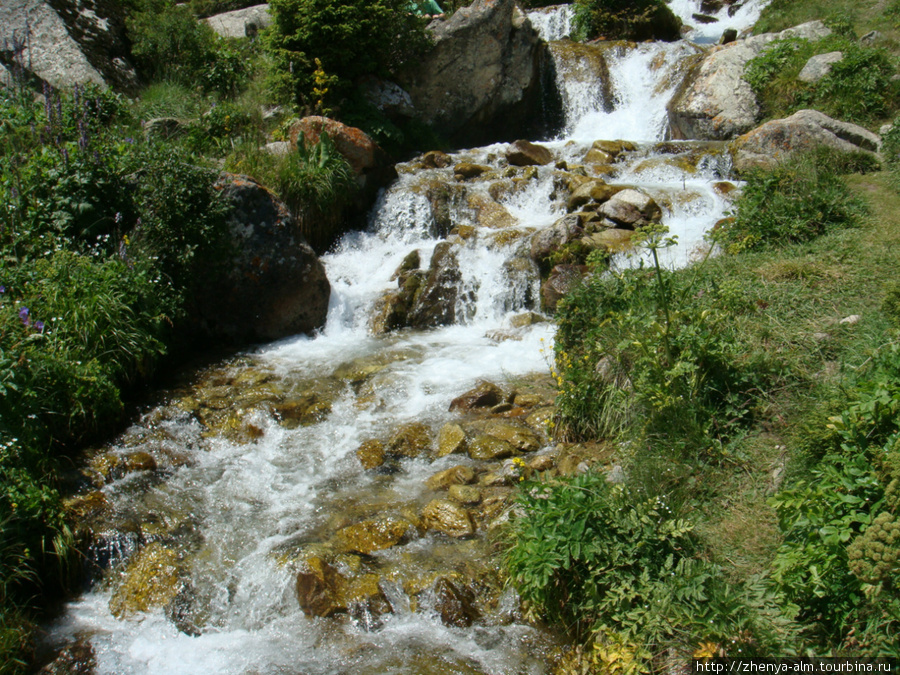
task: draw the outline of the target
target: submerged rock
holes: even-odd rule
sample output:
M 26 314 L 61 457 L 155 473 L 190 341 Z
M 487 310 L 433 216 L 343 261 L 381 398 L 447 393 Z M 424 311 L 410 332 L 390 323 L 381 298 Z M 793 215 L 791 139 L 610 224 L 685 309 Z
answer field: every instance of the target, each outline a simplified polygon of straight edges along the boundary
M 375 439 L 371 439 L 362 443 L 356 452 L 358 458 L 364 469 L 368 470 L 376 468 L 384 464 L 386 453 L 386 448 L 383 442 Z
M 307 570 L 297 574 L 295 585 L 295 593 L 301 608 L 307 616 L 327 617 L 346 610 L 347 606 L 346 598 L 348 589 L 348 580 L 333 567 L 320 558 L 313 556 L 306 560 Z

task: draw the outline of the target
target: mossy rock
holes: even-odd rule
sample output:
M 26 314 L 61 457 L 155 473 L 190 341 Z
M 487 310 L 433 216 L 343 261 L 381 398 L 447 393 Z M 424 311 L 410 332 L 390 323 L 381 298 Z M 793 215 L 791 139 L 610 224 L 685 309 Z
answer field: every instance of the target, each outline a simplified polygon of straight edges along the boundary
M 427 487 L 433 490 L 440 490 L 456 484 L 466 484 L 474 482 L 475 478 L 475 473 L 472 468 L 464 465 L 458 465 L 439 472 L 433 475 L 426 480 Z
M 116 589 L 109 602 L 110 612 L 118 618 L 124 618 L 134 614 L 165 606 L 175 598 L 181 588 L 179 556 L 158 542 L 152 542 L 137 553 L 127 566 L 122 583 Z
M 507 441 L 490 435 L 481 435 L 476 438 L 469 444 L 468 453 L 472 459 L 484 461 L 491 461 L 510 457 L 518 453 L 516 447 Z
M 358 458 L 364 469 L 369 470 L 376 468 L 384 464 L 386 453 L 386 449 L 385 445 L 382 441 L 375 439 L 370 439 L 362 443 L 356 452 Z
M 415 528 L 410 522 L 401 518 L 387 517 L 363 521 L 343 528 L 338 532 L 335 540 L 338 548 L 347 551 L 368 554 L 393 547 L 408 540 L 415 535 Z
M 431 439 L 429 427 L 422 423 L 410 423 L 401 426 L 394 433 L 387 444 L 387 452 L 393 455 L 409 457 L 417 457 L 431 448 Z
M 437 499 L 430 502 L 424 509 L 422 513 L 422 521 L 426 529 L 444 534 L 451 537 L 456 538 L 472 535 L 475 531 L 475 525 L 469 511 L 453 501 L 446 499 Z
M 467 445 L 466 434 L 462 427 L 454 423 L 447 423 L 440 430 L 437 443 L 438 446 L 436 455 L 440 458 L 452 454 L 465 453 Z

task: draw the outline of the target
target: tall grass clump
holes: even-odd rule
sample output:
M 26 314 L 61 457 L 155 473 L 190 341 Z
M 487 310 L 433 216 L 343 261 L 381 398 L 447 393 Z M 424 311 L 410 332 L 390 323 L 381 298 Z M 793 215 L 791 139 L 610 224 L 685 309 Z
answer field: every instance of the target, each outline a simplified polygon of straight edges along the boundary
M 721 226 L 715 235 L 716 240 L 730 252 L 805 242 L 835 229 L 856 226 L 865 210 L 862 201 L 851 192 L 837 170 L 841 164 L 832 152 L 818 151 L 799 156 L 780 163 L 771 169 L 756 170 L 749 173 L 733 217 Z
M 327 133 L 322 133 L 316 143 L 307 143 L 302 137 L 298 139 L 297 146 L 284 154 L 269 153 L 256 147 L 244 148 L 229 157 L 226 166 L 230 171 L 249 175 L 274 190 L 298 219 L 302 234 L 316 250 L 323 250 L 343 231 L 342 218 L 346 208 L 352 204 L 357 195 L 358 188 L 352 168 Z

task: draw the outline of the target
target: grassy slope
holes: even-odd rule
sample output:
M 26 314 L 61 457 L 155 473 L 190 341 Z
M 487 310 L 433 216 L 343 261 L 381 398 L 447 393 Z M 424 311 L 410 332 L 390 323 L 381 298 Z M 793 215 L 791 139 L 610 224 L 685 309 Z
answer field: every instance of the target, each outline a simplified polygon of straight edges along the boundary
M 823 433 L 827 416 L 834 413 L 828 402 L 840 399 L 843 385 L 871 355 L 871 350 L 889 339 L 889 325 L 880 308 L 888 286 L 895 281 L 900 258 L 900 200 L 887 173 L 849 177 L 852 190 L 863 196 L 872 210 L 862 226 L 820 238 L 812 243 L 774 251 L 711 260 L 714 272 L 753 290 L 763 310 L 746 319 L 742 329 L 754 335 L 754 340 L 790 365 L 790 374 L 783 389 L 771 395 L 761 425 L 735 446 L 734 461 L 708 477 L 714 484 L 706 487 L 714 497 L 703 506 L 702 529 L 712 552 L 736 579 L 765 570 L 780 540 L 775 517 L 766 500 L 785 479 L 803 471 L 808 460 L 806 450 L 810 434 Z M 857 324 L 840 324 L 841 319 L 855 315 L 860 317 Z

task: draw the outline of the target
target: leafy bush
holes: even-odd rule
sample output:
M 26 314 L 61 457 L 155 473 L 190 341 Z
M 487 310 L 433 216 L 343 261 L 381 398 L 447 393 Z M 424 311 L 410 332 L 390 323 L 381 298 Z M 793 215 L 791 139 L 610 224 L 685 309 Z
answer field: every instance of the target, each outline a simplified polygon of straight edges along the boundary
M 582 41 L 600 36 L 616 39 L 640 40 L 651 39 L 676 40 L 680 38 L 681 22 L 662 0 L 575 0 L 575 36 Z
M 726 290 L 706 281 L 701 287 L 693 271 L 676 274 L 662 269 L 656 256 L 657 249 L 671 243 L 660 229 L 645 228 L 644 248 L 650 252 L 654 264 L 609 275 L 594 275 L 583 287 L 572 292 L 561 302 L 556 363 L 561 385 L 557 403 L 561 432 L 576 437 L 613 436 L 629 426 L 634 433 L 662 434 L 665 438 L 686 437 L 708 447 L 711 439 L 727 439 L 745 420 L 754 399 L 752 393 L 767 370 L 763 360 L 745 352 L 735 332 Z
M 836 30 L 833 35 L 817 41 L 795 38 L 776 41 L 746 65 L 744 77 L 754 90 L 767 117 L 784 117 L 801 108 L 813 107 L 833 117 L 863 124 L 871 123 L 897 110 L 898 84 L 891 79 L 895 71 L 894 59 L 885 49 L 862 46 L 852 37 Z M 841 50 L 843 59 L 833 64 L 829 73 L 816 83 L 805 83 L 796 78 L 811 56 Z
M 713 235 L 730 252 L 748 249 L 789 244 L 808 241 L 835 228 L 855 226 L 864 211 L 864 203 L 849 190 L 837 171 L 840 166 L 826 150 L 800 156 L 781 163 L 771 170 L 756 170 L 749 174 L 732 218 Z
M 424 27 L 425 20 L 410 13 L 407 0 L 274 0 L 269 6 L 274 20 L 263 41 L 276 68 L 275 84 L 294 102 L 311 107 L 322 98 L 313 91 L 317 88 L 314 74 L 319 68 L 330 84 L 330 99 L 339 102 L 348 91 L 351 84 L 361 76 L 372 74 L 386 77 L 422 53 L 429 43 Z
M 205 23 L 198 21 L 186 5 L 175 5 L 168 0 L 146 0 L 139 11 L 132 14 L 127 21 L 129 35 L 133 43 L 132 52 L 139 66 L 153 81 L 170 80 L 189 86 L 201 85 L 204 89 L 226 95 L 234 94 L 247 77 L 246 55 L 220 37 Z
M 564 628 L 584 642 L 595 643 L 595 660 L 601 665 L 616 653 L 645 667 L 671 645 L 683 653 L 702 643 L 710 643 L 730 656 L 744 656 L 788 649 L 784 639 L 790 632 L 790 622 L 779 616 L 771 599 L 758 589 L 748 589 L 743 598 L 723 581 L 718 567 L 695 557 L 697 542 L 691 523 L 674 515 L 663 497 L 653 497 L 607 481 L 605 476 L 590 473 L 549 485 L 527 485 L 519 497 L 524 514 L 512 524 L 513 543 L 506 556 L 510 580 L 537 615 Z
M 840 647 L 860 655 L 899 655 L 898 646 L 888 637 L 900 629 L 900 589 L 885 564 L 896 558 L 900 534 L 897 517 L 900 495 L 900 346 L 892 343 L 878 353 L 858 386 L 854 401 L 838 416 L 831 418 L 831 427 L 841 440 L 840 449 L 823 457 L 807 480 L 802 480 L 772 498 L 785 539 L 774 560 L 772 579 L 781 593 L 800 608 L 799 619 L 817 626 L 820 640 L 830 647 Z

